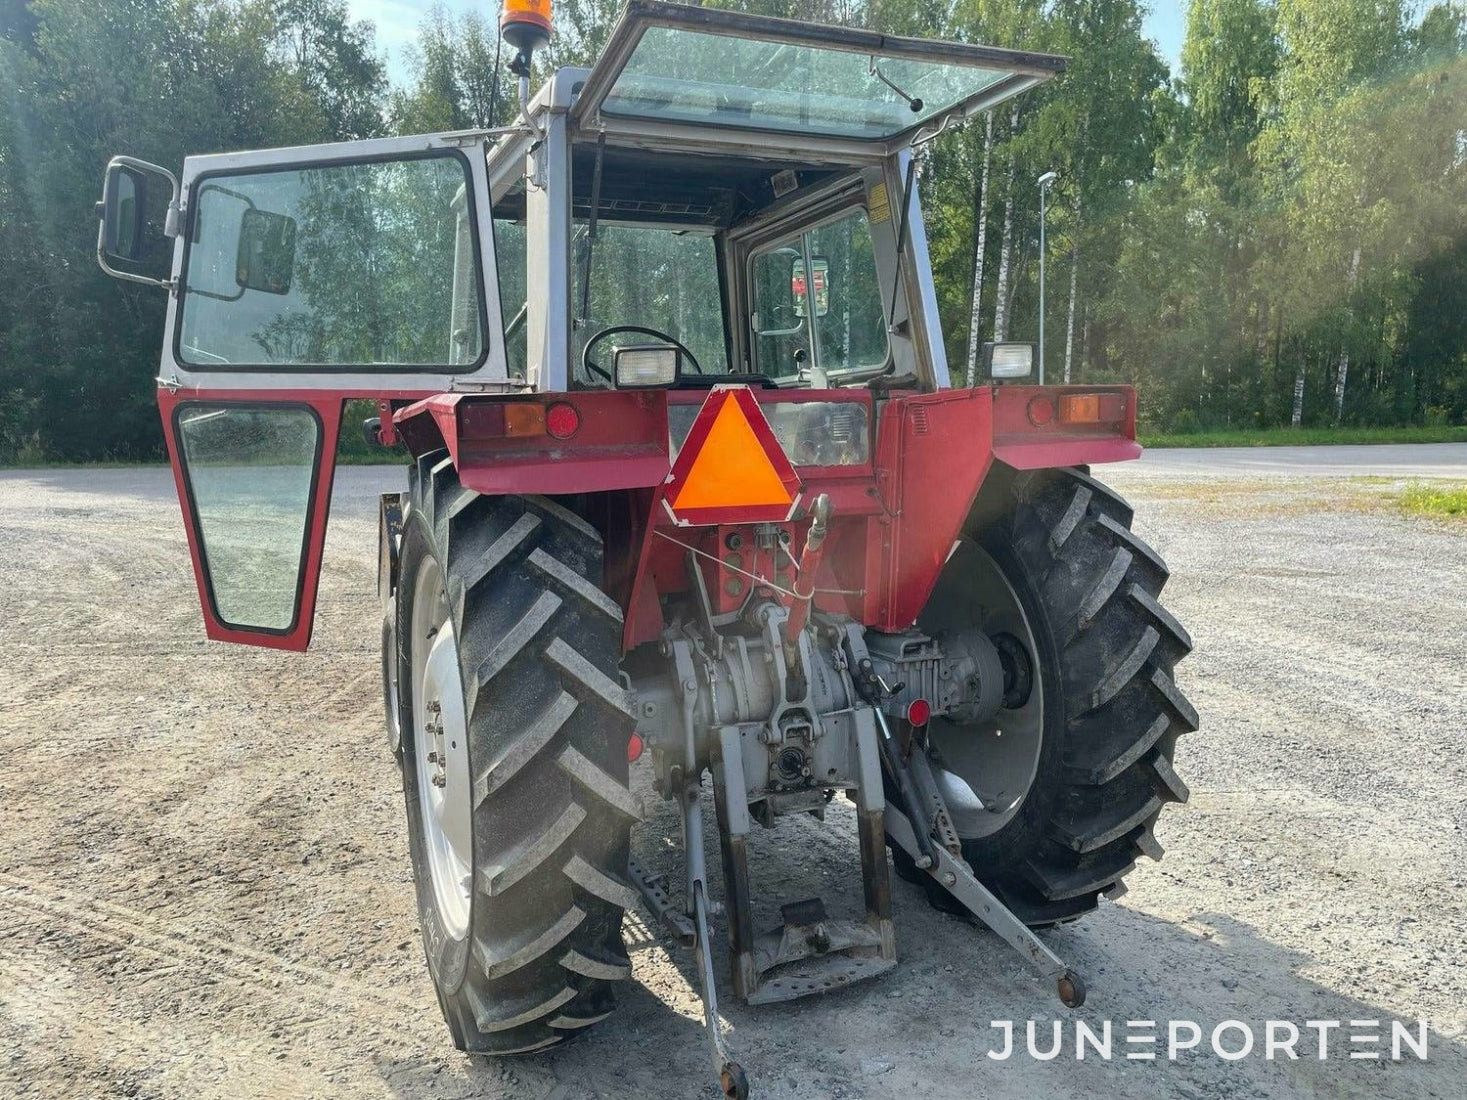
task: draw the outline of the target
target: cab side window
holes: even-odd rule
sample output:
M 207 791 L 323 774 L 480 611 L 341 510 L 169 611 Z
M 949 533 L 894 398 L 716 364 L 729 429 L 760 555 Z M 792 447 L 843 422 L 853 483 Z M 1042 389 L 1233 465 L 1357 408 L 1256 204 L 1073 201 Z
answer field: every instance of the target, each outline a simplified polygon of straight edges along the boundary
M 882 368 L 888 361 L 889 347 L 869 221 L 865 209 L 857 209 L 771 245 L 753 256 L 749 272 L 755 361 L 757 372 L 782 381 L 807 381 L 828 375 Z

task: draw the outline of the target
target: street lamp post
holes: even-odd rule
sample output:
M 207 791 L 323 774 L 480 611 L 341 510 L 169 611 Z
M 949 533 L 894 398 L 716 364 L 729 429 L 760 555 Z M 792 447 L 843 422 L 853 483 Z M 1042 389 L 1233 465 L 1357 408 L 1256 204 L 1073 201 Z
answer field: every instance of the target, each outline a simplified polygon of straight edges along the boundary
M 1047 208 L 1046 204 L 1048 188 L 1058 179 L 1058 172 L 1050 171 L 1040 176 L 1038 180 L 1041 207 L 1039 271 L 1039 298 L 1038 381 L 1040 385 L 1044 385 L 1045 369 L 1045 327 L 1046 305 L 1046 220 Z

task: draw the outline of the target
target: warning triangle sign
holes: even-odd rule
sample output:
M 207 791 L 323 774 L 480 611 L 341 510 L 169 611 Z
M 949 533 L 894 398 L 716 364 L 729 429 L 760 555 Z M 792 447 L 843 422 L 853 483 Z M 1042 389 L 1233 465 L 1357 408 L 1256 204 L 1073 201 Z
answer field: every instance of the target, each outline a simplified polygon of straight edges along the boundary
M 748 387 L 716 387 L 709 395 L 692 426 L 670 474 L 664 499 L 675 521 L 685 525 L 709 525 L 723 523 L 775 522 L 788 518 L 800 490 L 799 480 Z

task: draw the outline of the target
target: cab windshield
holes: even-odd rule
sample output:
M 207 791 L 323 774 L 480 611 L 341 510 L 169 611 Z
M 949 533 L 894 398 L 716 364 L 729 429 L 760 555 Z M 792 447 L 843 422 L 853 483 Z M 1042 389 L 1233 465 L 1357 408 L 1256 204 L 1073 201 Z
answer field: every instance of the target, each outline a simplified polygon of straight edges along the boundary
M 690 388 L 756 374 L 781 388 L 825 388 L 853 384 L 889 370 L 894 356 L 887 305 L 900 290 L 885 252 L 896 229 L 886 188 L 868 167 L 790 165 L 753 156 L 698 156 L 586 142 L 572 146 L 568 377 L 576 387 L 611 387 L 618 353 L 647 345 L 681 344 L 680 386 Z M 529 377 L 530 345 L 527 341 L 527 190 L 512 184 L 496 199 L 493 214 L 507 357 L 511 377 Z

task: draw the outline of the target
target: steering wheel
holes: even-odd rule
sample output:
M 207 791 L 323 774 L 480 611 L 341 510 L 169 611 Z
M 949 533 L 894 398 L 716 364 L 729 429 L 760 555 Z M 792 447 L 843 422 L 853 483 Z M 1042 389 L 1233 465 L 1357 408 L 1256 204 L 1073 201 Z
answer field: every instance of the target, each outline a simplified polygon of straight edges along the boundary
M 659 330 L 643 326 L 633 325 L 623 325 L 603 328 L 590 337 L 584 345 L 582 355 L 582 367 L 588 374 L 593 373 L 614 384 L 613 376 L 593 361 L 590 354 L 593 347 L 611 336 L 627 333 L 635 333 L 653 337 L 678 349 L 698 374 L 704 373 L 696 357 L 682 342 Z

